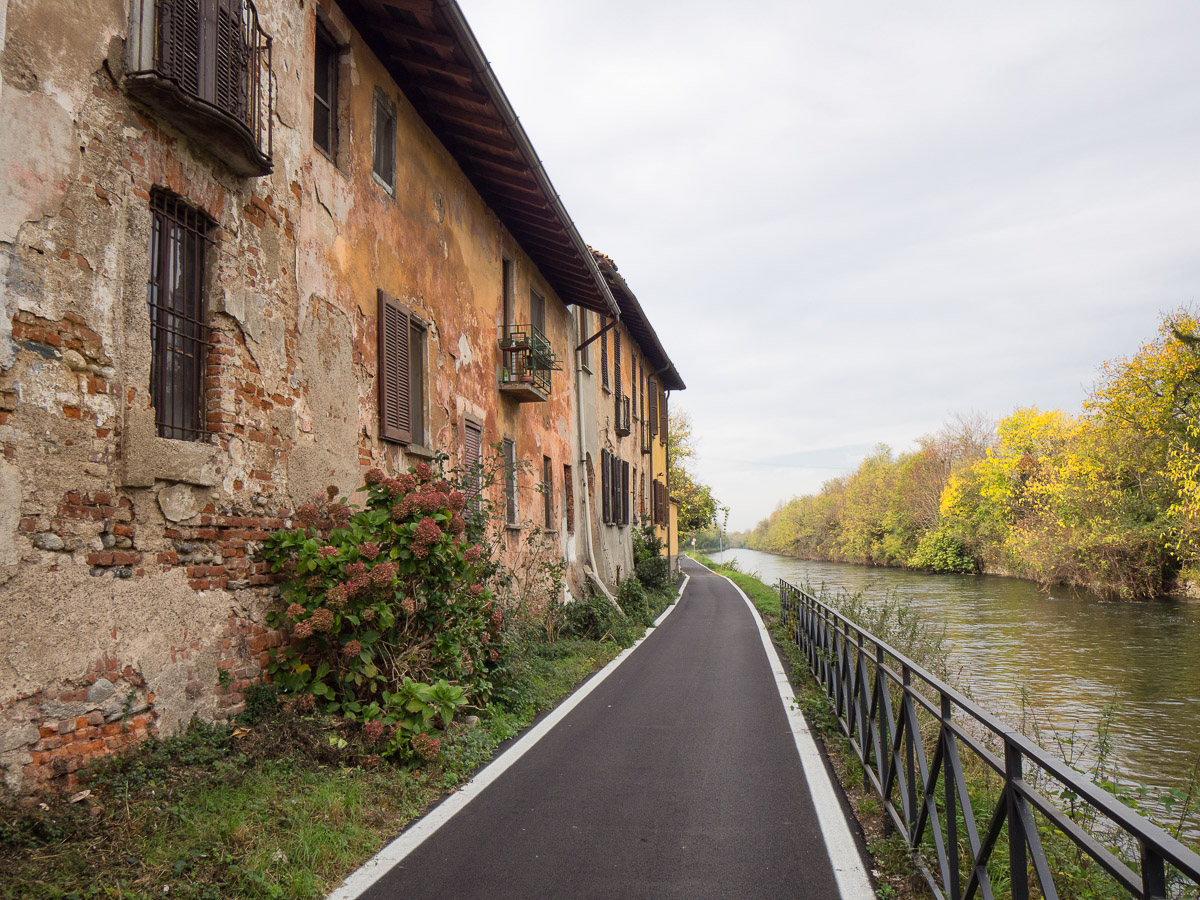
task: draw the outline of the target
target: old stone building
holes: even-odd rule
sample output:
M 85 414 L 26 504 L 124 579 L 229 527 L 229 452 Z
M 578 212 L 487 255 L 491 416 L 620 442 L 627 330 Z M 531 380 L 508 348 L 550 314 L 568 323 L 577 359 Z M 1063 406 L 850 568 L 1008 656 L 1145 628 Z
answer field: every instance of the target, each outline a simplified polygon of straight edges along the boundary
M 568 590 L 582 591 L 591 561 L 574 536 L 587 493 L 583 446 L 596 447 L 596 418 L 582 417 L 575 363 L 582 311 L 592 323 L 629 314 L 569 218 L 456 4 L 447 1 L 107 0 L 0 0 L 0 446 L 0 604 L 0 761 L 10 787 L 69 783 L 85 760 L 190 720 L 235 712 L 279 636 L 264 626 L 273 578 L 256 553 L 296 506 L 331 489 L 350 495 L 371 465 L 397 472 L 440 451 L 457 464 L 492 448 L 528 466 L 501 490 L 513 546 L 530 522 L 545 528 L 568 563 Z M 666 358 L 639 308 L 625 341 L 652 339 L 633 368 L 649 373 Z
M 593 329 L 594 316 L 582 308 L 578 313 L 581 336 L 599 331 L 599 338 L 583 350 L 578 361 L 582 373 L 581 402 L 588 415 L 589 426 L 581 430 L 584 454 L 596 471 L 599 508 L 592 517 L 592 536 L 598 568 L 614 582 L 633 570 L 631 527 L 650 522 L 667 549 L 671 546 L 670 511 L 666 459 L 667 433 L 667 392 L 686 388 L 634 293 L 609 257 L 594 251 L 596 261 L 618 305 L 621 317 L 607 328 Z

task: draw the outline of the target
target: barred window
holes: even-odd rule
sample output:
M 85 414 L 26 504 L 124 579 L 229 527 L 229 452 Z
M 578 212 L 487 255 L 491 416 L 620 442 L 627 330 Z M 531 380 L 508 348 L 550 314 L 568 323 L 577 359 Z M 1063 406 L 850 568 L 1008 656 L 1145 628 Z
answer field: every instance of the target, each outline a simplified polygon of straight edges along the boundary
M 205 246 L 211 222 L 203 213 L 185 204 L 179 197 L 155 189 L 151 199 L 153 217 L 149 249 L 150 265 L 148 296 L 152 348 L 150 382 L 157 432 L 163 438 L 195 441 L 205 438 L 204 372 L 208 343 L 203 287 L 205 271 Z

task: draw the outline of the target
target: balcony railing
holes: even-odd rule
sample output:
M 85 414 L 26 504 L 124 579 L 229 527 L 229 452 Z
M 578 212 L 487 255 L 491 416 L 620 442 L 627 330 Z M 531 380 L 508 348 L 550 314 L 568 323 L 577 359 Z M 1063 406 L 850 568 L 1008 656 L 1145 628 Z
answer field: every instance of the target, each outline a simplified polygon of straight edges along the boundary
M 615 431 L 618 436 L 628 436 L 631 432 L 631 405 L 629 396 L 617 396 L 615 403 Z
M 502 390 L 515 396 L 520 401 L 546 401 L 551 391 L 551 372 L 561 370 L 561 362 L 553 350 L 548 339 L 533 325 L 501 325 L 497 331 L 501 355 L 500 385 Z
M 240 176 L 259 176 L 271 173 L 273 143 L 272 104 L 271 38 L 261 28 L 256 8 L 250 0 L 133 0 L 126 91 L 226 163 Z

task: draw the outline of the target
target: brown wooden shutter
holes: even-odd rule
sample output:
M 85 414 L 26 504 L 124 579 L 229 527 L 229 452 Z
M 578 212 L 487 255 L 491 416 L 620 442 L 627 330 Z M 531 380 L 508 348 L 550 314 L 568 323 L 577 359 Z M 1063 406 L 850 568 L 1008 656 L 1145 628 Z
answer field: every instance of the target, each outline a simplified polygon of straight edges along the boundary
M 611 494 L 609 452 L 602 449 L 601 462 L 602 521 L 606 524 L 611 523 Z
M 668 404 L 667 394 L 661 391 L 659 399 L 660 431 L 660 438 L 663 445 L 667 446 L 669 425 Z
M 630 464 L 626 461 L 622 461 L 621 466 L 621 482 L 622 486 L 621 497 L 621 525 L 628 525 L 630 520 Z
M 603 330 L 605 323 L 602 317 L 601 324 L 602 328 L 601 335 L 601 354 L 602 384 L 605 388 L 609 386 L 608 351 L 607 331 Z
M 650 378 L 648 382 L 647 392 L 649 409 L 648 415 L 650 424 L 650 437 L 653 438 L 658 432 L 659 419 L 657 410 L 658 394 L 657 382 L 654 378 Z
M 390 441 L 409 444 L 412 440 L 410 364 L 410 322 L 408 313 L 397 299 L 380 290 L 378 296 L 378 370 L 381 437 Z
M 481 456 L 481 431 L 480 427 L 469 421 L 465 423 L 464 438 L 463 466 L 466 471 L 466 495 L 472 510 L 478 511 L 480 503 L 481 485 L 481 474 L 479 467 Z
M 621 334 L 619 330 L 614 327 L 614 387 L 619 419 L 622 393 L 622 366 L 621 351 L 622 347 Z

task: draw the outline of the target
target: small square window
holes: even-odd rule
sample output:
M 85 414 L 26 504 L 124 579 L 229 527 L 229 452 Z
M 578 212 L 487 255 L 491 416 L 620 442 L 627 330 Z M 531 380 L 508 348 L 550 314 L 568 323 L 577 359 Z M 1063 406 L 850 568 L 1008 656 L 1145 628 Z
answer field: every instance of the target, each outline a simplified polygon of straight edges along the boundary
M 374 107 L 373 148 L 373 174 L 389 192 L 394 192 L 395 184 L 395 141 L 396 119 L 395 108 L 382 92 L 376 90 Z

